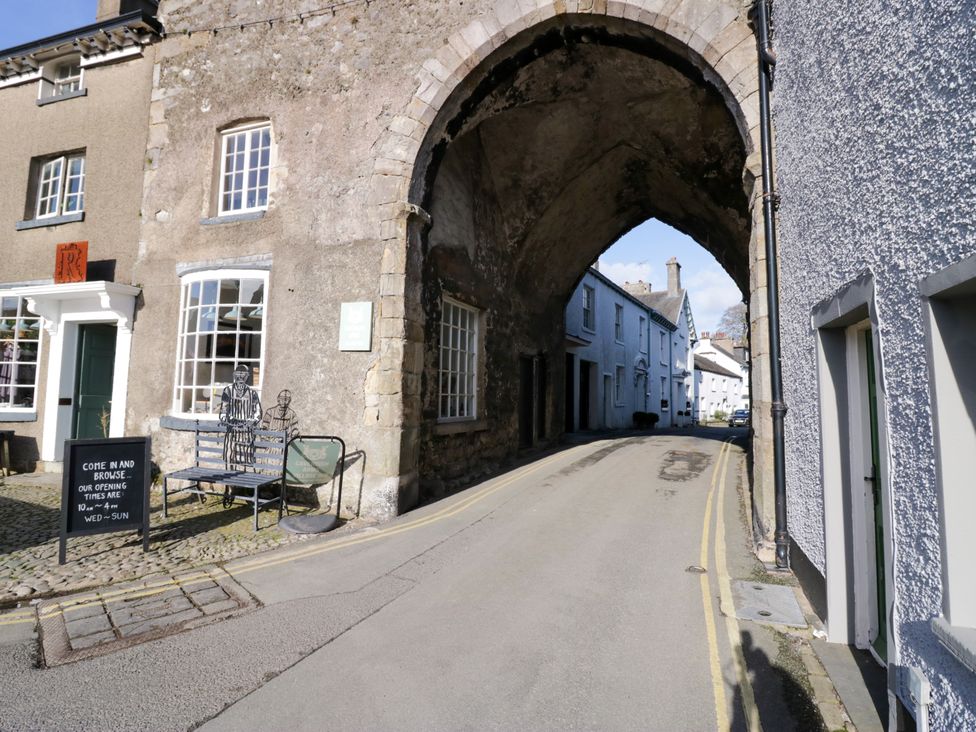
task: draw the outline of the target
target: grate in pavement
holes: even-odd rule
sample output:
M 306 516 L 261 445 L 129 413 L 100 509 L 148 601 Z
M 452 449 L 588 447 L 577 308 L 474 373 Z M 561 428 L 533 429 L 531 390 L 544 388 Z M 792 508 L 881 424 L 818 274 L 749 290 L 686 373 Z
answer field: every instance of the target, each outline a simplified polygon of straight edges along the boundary
M 37 606 L 45 664 L 50 667 L 94 657 L 237 615 L 257 606 L 256 601 L 225 571 L 215 566 L 172 575 L 160 575 L 102 590 L 53 599 L 41 603 Z

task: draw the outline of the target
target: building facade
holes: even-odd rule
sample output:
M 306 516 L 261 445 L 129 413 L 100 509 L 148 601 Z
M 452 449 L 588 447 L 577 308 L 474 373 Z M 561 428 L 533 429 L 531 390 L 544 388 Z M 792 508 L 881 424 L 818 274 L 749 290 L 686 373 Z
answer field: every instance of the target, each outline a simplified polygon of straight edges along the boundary
M 725 420 L 736 409 L 741 408 L 743 384 L 741 377 L 738 373 L 723 366 L 700 354 L 695 355 L 695 389 L 694 418 L 700 423 Z
M 787 406 L 786 481 L 793 564 L 813 597 L 820 597 L 830 640 L 864 647 L 887 668 L 892 710 L 939 730 L 976 729 L 976 587 L 972 565 L 976 445 L 972 370 L 976 236 L 971 214 L 976 166 L 976 121 L 969 101 L 976 98 L 976 50 L 972 33 L 976 10 L 971 3 L 950 4 L 932 15 L 924 3 L 912 2 L 873 10 L 869 21 L 857 4 L 838 12 L 819 5 L 776 5 L 776 67 L 774 102 L 780 206 L 780 288 L 784 387 Z
M 738 379 L 738 384 L 735 388 L 735 397 L 729 399 L 725 411 L 732 409 L 748 409 L 750 405 L 750 370 L 748 345 L 744 343 L 736 343 L 722 333 L 703 332 L 694 348 L 696 368 L 702 358 L 706 359 L 712 366 L 716 366 L 722 371 L 716 372 L 713 368 L 710 373 L 721 373 L 725 370 Z M 698 403 L 700 414 L 710 416 L 714 413 L 702 410 L 702 405 Z M 710 378 L 703 375 L 703 379 Z
M 16 432 L 11 456 L 19 469 L 59 465 L 65 438 L 119 436 L 126 434 L 133 330 L 140 297 L 135 271 L 139 254 L 142 183 L 154 59 L 160 29 L 152 3 L 102 2 L 95 25 L 11 49 L 0 55 L 0 165 L 5 183 L 0 203 L 0 296 L 0 425 Z M 61 265 L 55 262 L 58 244 L 67 245 Z M 87 270 L 76 268 L 87 251 Z
M 659 415 L 658 426 L 671 426 L 668 382 L 671 374 L 671 334 L 677 330 L 676 326 L 591 267 L 583 277 L 566 307 L 565 319 L 566 337 L 566 432 L 597 429 L 631 428 L 634 424 L 634 412 L 653 412 Z
M 667 339 L 667 345 L 670 350 L 669 370 L 666 376 L 662 375 L 661 388 L 668 392 L 666 402 L 662 399 L 662 423 L 668 426 L 689 426 L 694 418 L 694 352 L 697 336 L 688 293 L 681 285 L 680 271 L 681 265 L 673 256 L 666 264 L 668 275 L 667 290 L 654 291 L 648 282 L 626 283 L 623 287 L 641 302 L 651 309 L 662 314 L 675 327 Z M 662 350 L 665 345 L 665 337 L 660 334 Z

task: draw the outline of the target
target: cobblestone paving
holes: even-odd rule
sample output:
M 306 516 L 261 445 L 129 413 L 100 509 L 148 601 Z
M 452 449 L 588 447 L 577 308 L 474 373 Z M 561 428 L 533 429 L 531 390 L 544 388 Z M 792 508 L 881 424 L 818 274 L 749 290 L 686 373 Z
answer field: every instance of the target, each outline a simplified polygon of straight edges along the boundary
M 68 542 L 67 563 L 62 567 L 57 564 L 61 490 L 60 475 L 10 476 L 0 488 L 0 608 L 20 601 L 74 592 L 156 573 L 167 573 L 220 562 L 270 549 L 285 544 L 304 541 L 311 537 L 291 534 L 277 528 L 277 510 L 264 510 L 259 515 L 260 531 L 253 532 L 251 505 L 240 504 L 224 509 L 219 499 L 211 498 L 201 504 L 196 496 L 171 497 L 168 519 L 162 517 L 162 493 L 154 490 L 151 496 L 151 551 L 144 555 L 140 539 L 134 531 L 72 538 Z M 292 512 L 307 512 L 311 510 L 292 505 Z

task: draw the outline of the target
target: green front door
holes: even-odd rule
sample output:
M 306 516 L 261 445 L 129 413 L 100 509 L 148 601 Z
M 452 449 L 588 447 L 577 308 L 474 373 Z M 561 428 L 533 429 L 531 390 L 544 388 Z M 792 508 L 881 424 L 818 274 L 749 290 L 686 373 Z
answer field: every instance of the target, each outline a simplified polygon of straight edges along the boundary
M 870 473 L 864 478 L 871 483 L 874 525 L 875 562 L 878 633 L 872 644 L 879 657 L 887 661 L 887 650 L 886 646 L 887 634 L 885 578 L 885 545 L 881 485 L 879 470 L 880 457 L 878 423 L 876 373 L 874 360 L 872 330 L 864 330 L 868 392 L 868 406 L 871 452 Z
M 72 438 L 99 438 L 108 437 L 114 370 L 117 328 L 113 325 L 95 324 L 79 325 L 78 349 L 72 427 Z

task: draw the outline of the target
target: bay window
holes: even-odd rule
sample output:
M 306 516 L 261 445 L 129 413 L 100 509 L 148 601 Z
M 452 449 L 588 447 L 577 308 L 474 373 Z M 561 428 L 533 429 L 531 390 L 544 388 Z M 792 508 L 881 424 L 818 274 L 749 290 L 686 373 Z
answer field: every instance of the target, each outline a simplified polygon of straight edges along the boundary
M 218 415 L 223 388 L 233 382 L 233 370 L 241 364 L 250 371 L 249 383 L 260 394 L 262 388 L 266 330 L 268 272 L 252 270 L 223 270 L 197 273 L 183 276 L 181 286 L 181 302 L 174 400 L 174 412 L 187 415 Z
M 35 410 L 40 344 L 40 318 L 27 311 L 25 300 L 10 293 L 6 294 L 0 293 L 0 411 L 17 410 Z

